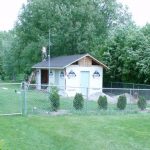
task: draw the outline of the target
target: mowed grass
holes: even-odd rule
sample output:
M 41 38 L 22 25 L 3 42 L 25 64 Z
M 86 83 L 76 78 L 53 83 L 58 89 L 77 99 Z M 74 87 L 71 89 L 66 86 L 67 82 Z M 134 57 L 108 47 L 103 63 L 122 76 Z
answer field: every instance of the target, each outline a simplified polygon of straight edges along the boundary
M 43 91 L 38 91 L 33 89 L 26 93 L 27 103 L 28 117 L 16 116 L 0 116 L 0 150 L 98 150 L 150 150 L 150 113 L 141 113 L 130 115 L 125 115 L 121 112 L 116 109 L 116 105 L 109 105 L 107 111 L 102 111 L 98 110 L 97 102 L 93 102 L 89 101 L 85 103 L 84 109 L 78 113 L 78 111 L 73 110 L 73 98 L 60 98 L 60 109 L 64 109 L 69 111 L 72 115 L 55 116 L 51 116 L 44 112 L 50 111 L 50 102 L 48 98 L 49 94 Z M 21 112 L 22 108 L 23 100 L 22 94 L 20 92 L 20 88 L 21 87 L 17 86 L 4 85 L 0 87 L 0 114 L 7 113 Z M 138 110 L 137 105 L 128 105 L 126 110 Z M 44 116 L 33 115 L 31 114 L 36 114 L 39 113 Z M 93 115 L 93 112 L 96 112 L 98 115 Z M 116 115 L 112 115 L 114 110 Z M 101 115 L 103 113 L 106 115 Z
M 53 117 L 47 116 L 33 116 L 23 117 L 19 116 L 5 117 L 0 117 L 0 149 L 5 150 L 150 150 L 150 114 L 135 114 L 133 115 L 99 116 L 73 115 L 69 116 L 57 116 Z
M 20 90 L 20 86 L 19 84 L 15 85 L 7 84 L 0 84 L 0 114 L 4 114 L 5 112 L 5 114 L 14 113 L 20 113 L 22 110 L 22 96 Z

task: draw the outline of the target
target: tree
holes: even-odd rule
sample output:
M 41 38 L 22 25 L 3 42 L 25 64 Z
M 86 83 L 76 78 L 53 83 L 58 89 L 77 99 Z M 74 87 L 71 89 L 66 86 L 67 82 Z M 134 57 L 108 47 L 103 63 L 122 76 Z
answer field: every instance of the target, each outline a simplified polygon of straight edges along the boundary
M 5 76 L 8 75 L 10 77 L 9 75 L 11 74 L 7 74 L 8 61 L 9 63 L 10 61 L 10 60 L 8 56 L 10 52 L 11 47 L 14 35 L 12 31 L 8 31 L 8 32 L 3 31 L 1 32 L 0 33 L 0 75 L 3 80 Z M 9 72 L 11 71 L 10 69 Z
M 107 81 L 117 81 L 126 82 L 145 83 L 149 83 L 150 81 L 149 74 L 150 76 L 150 67 L 148 62 L 150 61 L 150 49 L 149 51 L 150 45 L 148 39 L 143 33 L 140 28 L 136 28 L 138 27 L 132 25 L 124 28 L 119 28 L 108 38 L 103 47 L 103 61 L 109 66 L 110 70 L 107 71 L 105 76 Z
M 16 24 L 15 31 L 17 38 L 15 45 L 16 45 L 15 49 L 14 57 L 18 59 L 15 53 L 19 53 L 20 57 L 17 66 L 21 67 L 17 70 L 20 72 L 30 72 L 30 67 L 41 59 L 41 55 L 40 51 L 43 46 L 48 46 L 48 35 L 49 29 L 51 34 L 51 56 L 65 55 L 89 52 L 96 56 L 101 56 L 101 48 L 104 42 L 108 35 L 110 29 L 112 30 L 114 27 L 125 24 L 130 20 L 130 16 L 124 8 L 114 0 L 107 0 L 109 1 L 101 0 L 93 0 L 95 1 L 87 0 L 51 0 L 47 0 L 43 1 L 39 0 L 28 0 L 27 5 L 24 5 L 20 14 L 18 20 Z

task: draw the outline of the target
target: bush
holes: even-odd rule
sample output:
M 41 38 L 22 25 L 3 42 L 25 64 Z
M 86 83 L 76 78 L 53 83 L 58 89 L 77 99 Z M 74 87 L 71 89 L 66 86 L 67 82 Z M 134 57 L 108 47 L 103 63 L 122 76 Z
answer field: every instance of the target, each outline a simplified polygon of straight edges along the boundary
M 60 105 L 59 99 L 60 99 L 58 92 L 58 89 L 55 87 L 51 87 L 50 92 L 50 96 L 49 96 L 51 107 L 51 108 L 53 111 L 57 111 Z
M 124 110 L 127 104 L 127 100 L 125 95 L 122 95 L 118 97 L 117 106 L 118 109 L 123 110 Z
M 77 110 L 81 110 L 83 108 L 84 104 L 84 100 L 82 94 L 78 93 L 76 93 L 76 94 L 73 101 L 73 107 Z
M 139 97 L 139 99 L 137 103 L 138 107 L 142 110 L 144 110 L 145 109 L 147 104 L 146 101 L 144 97 Z
M 99 98 L 97 102 L 98 102 L 98 105 L 100 109 L 105 109 L 106 111 L 107 107 L 107 97 L 105 96 L 99 96 Z

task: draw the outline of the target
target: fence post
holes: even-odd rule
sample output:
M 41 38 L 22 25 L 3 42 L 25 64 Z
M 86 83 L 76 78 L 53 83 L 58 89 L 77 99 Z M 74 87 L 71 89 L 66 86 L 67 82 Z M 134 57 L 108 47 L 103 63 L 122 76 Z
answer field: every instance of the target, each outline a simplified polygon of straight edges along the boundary
M 132 106 L 131 100 L 132 92 L 131 90 L 133 89 L 130 89 L 130 111 L 131 113 L 132 109 L 131 105 Z
M 112 93 L 112 81 L 111 83 L 111 95 Z
M 87 105 L 88 101 L 87 103 L 88 99 L 88 96 L 89 92 L 88 94 L 89 91 L 87 86 L 86 91 L 86 107 L 85 105 L 86 109 L 86 114 L 87 112 Z
M 27 115 L 27 102 L 26 91 L 26 87 L 27 89 L 26 83 L 22 83 L 22 88 L 21 86 L 22 90 L 22 115 L 25 115 L 23 116 Z

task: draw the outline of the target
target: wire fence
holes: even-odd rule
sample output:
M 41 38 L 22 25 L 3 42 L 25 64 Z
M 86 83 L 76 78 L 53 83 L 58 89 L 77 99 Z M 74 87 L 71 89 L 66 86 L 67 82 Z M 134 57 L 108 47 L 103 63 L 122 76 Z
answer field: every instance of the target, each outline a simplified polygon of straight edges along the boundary
M 53 111 L 50 100 L 51 90 L 51 89 L 56 86 L 41 85 L 42 89 L 41 90 L 37 90 L 37 86 L 40 86 L 35 84 L 26 85 L 19 83 L 15 83 L 17 84 L 0 84 L 0 115 L 22 114 L 25 115 L 48 115 L 83 114 L 117 114 L 132 113 L 136 113 L 141 112 L 139 108 L 138 107 L 137 103 L 140 97 L 144 97 L 147 103 L 147 106 L 146 111 L 149 112 L 150 106 L 150 89 L 143 89 L 123 88 L 105 88 L 101 89 L 95 88 L 73 87 L 57 87 L 59 96 L 59 106 L 57 111 Z M 76 93 L 82 93 L 84 101 L 83 100 L 83 105 L 81 109 L 76 109 L 74 106 L 74 100 Z M 127 101 L 127 104 L 124 110 L 121 110 L 117 108 L 117 104 L 119 96 L 125 96 Z M 105 96 L 107 99 L 107 109 L 100 109 L 98 104 L 98 100 L 100 96 Z
M 20 83 L 0 83 L 0 115 L 13 115 L 22 114 L 22 96 L 20 87 Z
M 132 83 L 118 82 L 110 82 L 108 83 L 107 81 L 105 84 L 104 82 L 104 87 L 107 88 L 124 88 L 139 89 L 150 89 L 150 85 L 146 84 L 142 84 Z
M 30 114 L 50 114 L 54 115 L 59 114 L 75 114 L 73 113 L 81 114 L 85 113 L 92 114 L 106 114 L 127 113 L 137 113 L 141 110 L 138 107 L 137 103 L 140 97 L 144 97 L 145 100 L 146 98 L 147 104 L 147 111 L 150 107 L 149 103 L 150 101 L 150 89 L 139 89 L 119 88 L 105 88 L 101 89 L 95 88 L 73 87 L 57 87 L 60 98 L 60 103 L 59 108 L 57 112 L 52 111 L 50 101 L 50 95 L 51 91 L 49 94 L 50 89 L 54 86 L 49 87 L 49 86 L 42 85 L 45 87 L 39 91 L 35 89 L 37 85 L 33 84 L 35 85 L 30 85 L 30 86 L 27 91 L 27 112 Z M 76 93 L 82 93 L 84 100 L 83 104 L 83 108 L 78 110 L 74 106 L 74 100 Z M 127 101 L 127 104 L 125 109 L 121 111 L 117 108 L 117 104 L 119 96 L 125 96 Z M 98 100 L 100 96 L 106 96 L 108 104 L 107 105 L 107 110 L 100 109 L 98 104 Z

